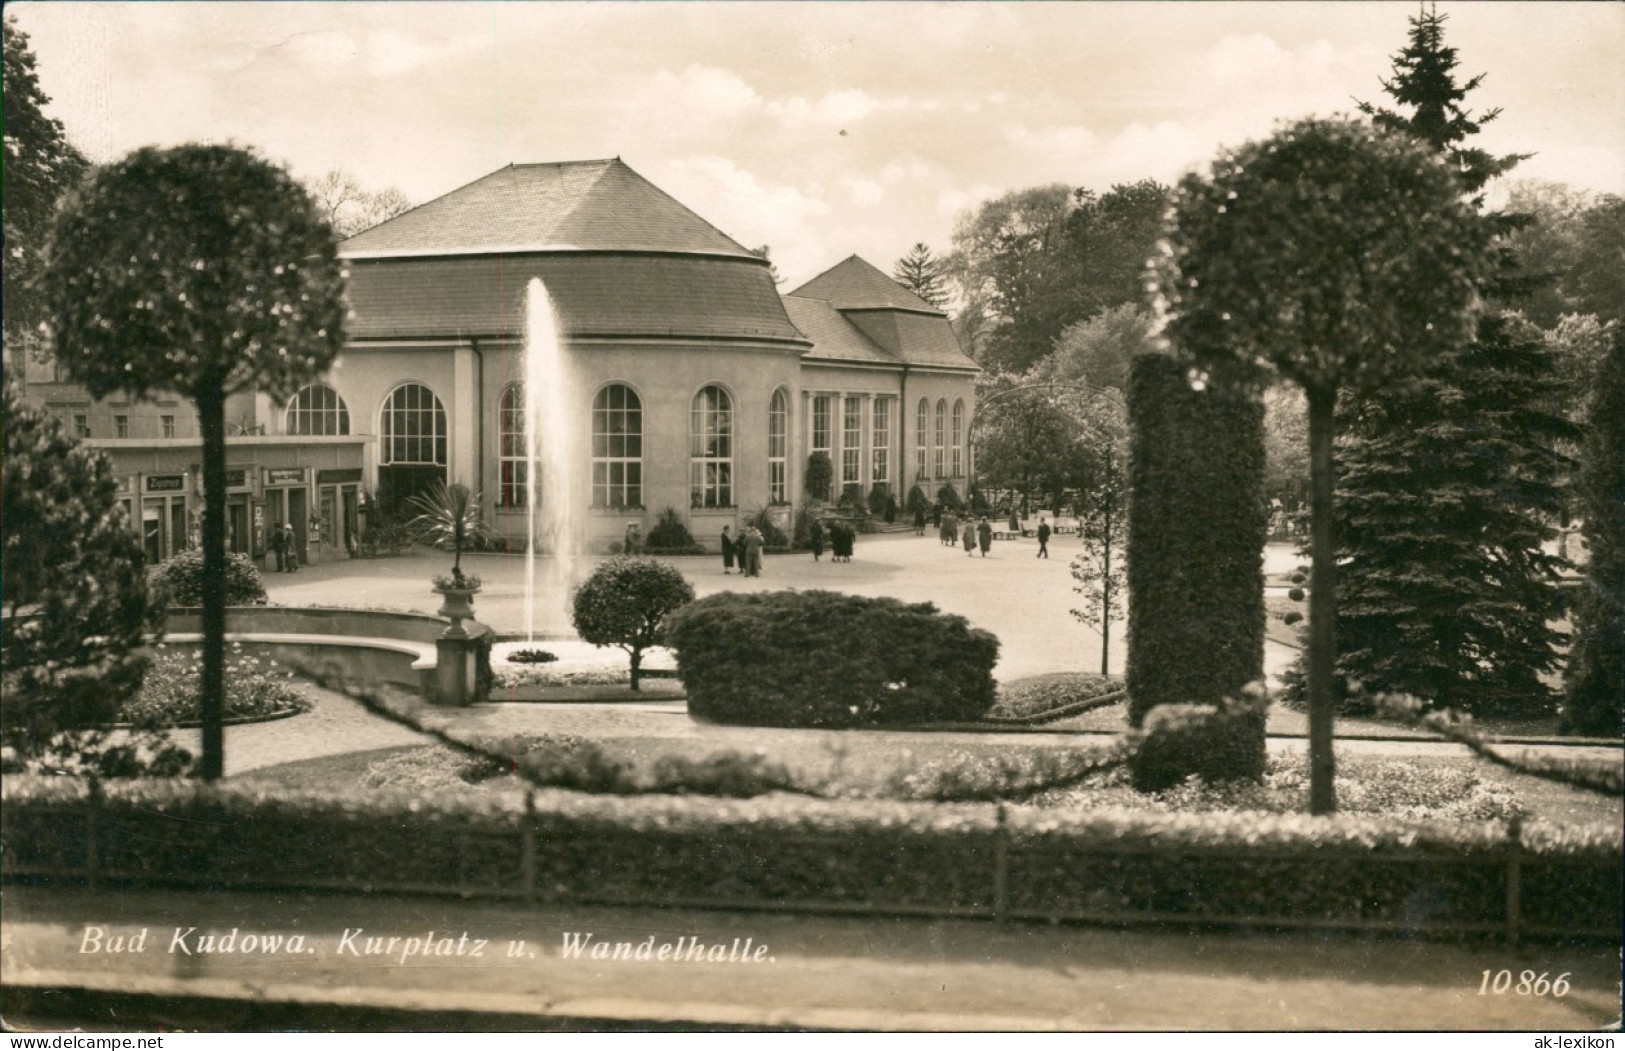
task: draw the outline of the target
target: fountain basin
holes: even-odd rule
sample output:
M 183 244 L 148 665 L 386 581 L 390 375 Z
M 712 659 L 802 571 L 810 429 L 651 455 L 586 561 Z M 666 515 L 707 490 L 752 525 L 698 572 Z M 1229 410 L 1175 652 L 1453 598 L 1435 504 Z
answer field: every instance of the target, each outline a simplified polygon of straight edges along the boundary
M 618 701 L 669 701 L 684 697 L 681 681 L 676 678 L 676 661 L 670 651 L 660 646 L 643 652 L 639 691 L 630 689 L 630 658 L 626 651 L 617 646 L 597 646 L 575 639 L 546 639 L 505 641 L 494 643 L 491 660 L 495 682 L 491 694 L 491 701 L 599 702 Z M 559 659 L 544 663 L 522 663 L 510 659 L 515 652 L 528 649 L 545 650 Z

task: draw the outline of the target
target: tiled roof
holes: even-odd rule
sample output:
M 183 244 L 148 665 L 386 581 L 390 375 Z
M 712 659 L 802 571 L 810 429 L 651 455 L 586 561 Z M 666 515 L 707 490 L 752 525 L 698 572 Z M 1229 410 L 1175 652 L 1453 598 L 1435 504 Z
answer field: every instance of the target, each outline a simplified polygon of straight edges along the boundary
M 524 256 L 493 255 L 464 258 L 349 260 L 348 296 L 353 314 L 347 329 L 351 339 L 486 336 L 523 332 L 526 285 L 533 276 L 544 280 L 567 335 L 673 336 L 806 342 L 788 317 L 765 262 L 754 256 L 743 259 L 667 255 L 543 254 Z
M 616 158 L 608 160 L 512 165 L 408 211 L 342 242 L 340 254 L 351 259 L 550 250 L 593 250 L 695 253 L 750 257 L 750 252 Z
M 902 359 L 885 351 L 825 301 L 790 295 L 783 300 L 791 321 L 814 345 L 804 358 L 825 359 L 901 365 Z
M 790 295 L 827 301 L 838 310 L 861 309 L 893 309 L 924 312 L 944 316 L 943 312 L 929 304 L 889 276 L 858 256 L 853 255 L 795 290 Z

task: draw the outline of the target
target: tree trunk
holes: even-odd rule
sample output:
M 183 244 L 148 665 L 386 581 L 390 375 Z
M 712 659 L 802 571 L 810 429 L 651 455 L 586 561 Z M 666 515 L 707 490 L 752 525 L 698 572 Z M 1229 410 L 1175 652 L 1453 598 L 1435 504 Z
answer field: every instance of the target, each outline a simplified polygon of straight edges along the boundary
M 630 674 L 631 690 L 640 691 L 640 670 L 642 651 L 635 648 L 630 651 Z
M 1333 675 L 1336 652 L 1335 619 L 1335 552 L 1333 542 L 1332 515 L 1334 468 L 1332 454 L 1336 389 L 1308 392 L 1311 485 L 1311 532 L 1312 562 L 1307 692 L 1309 711 L 1310 814 L 1329 814 L 1336 810 L 1334 775 L 1333 731 L 1334 711 Z
M 197 398 L 203 443 L 204 512 L 202 526 L 203 568 L 202 589 L 202 674 L 200 696 L 202 731 L 202 778 L 207 781 L 219 780 L 224 774 L 224 637 L 226 630 L 225 555 L 226 469 L 225 396 L 217 389 Z

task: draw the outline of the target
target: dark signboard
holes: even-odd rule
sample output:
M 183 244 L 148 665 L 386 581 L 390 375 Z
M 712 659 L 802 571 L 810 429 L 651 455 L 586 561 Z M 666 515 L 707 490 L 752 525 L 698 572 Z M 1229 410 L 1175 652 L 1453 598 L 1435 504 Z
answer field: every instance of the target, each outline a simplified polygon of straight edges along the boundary
M 279 468 L 265 470 L 265 485 L 273 485 L 302 484 L 305 480 L 305 470 L 301 468 Z
M 145 481 L 145 489 L 149 492 L 179 492 L 184 491 L 185 475 L 166 475 L 162 476 L 148 476 Z
M 247 474 L 247 469 L 229 469 L 225 472 L 226 486 L 229 488 L 241 488 L 248 485 Z
M 362 474 L 361 468 L 350 468 L 348 469 L 336 469 L 318 470 L 316 480 L 318 484 L 331 484 L 360 482 Z

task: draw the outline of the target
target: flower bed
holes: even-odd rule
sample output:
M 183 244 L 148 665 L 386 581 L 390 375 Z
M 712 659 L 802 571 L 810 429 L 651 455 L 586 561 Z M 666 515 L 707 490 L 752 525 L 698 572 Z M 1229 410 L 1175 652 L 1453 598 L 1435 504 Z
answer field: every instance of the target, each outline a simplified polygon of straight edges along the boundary
M 624 687 L 630 684 L 630 664 L 626 650 L 612 646 L 595 646 L 576 640 L 550 640 L 536 642 L 500 642 L 494 645 L 492 655 L 493 697 L 522 688 L 602 687 Z M 656 648 L 645 652 L 643 675 L 656 677 L 672 674 L 676 665 L 667 650 Z M 556 656 L 556 660 L 539 663 L 514 662 L 509 656 L 522 651 L 544 649 Z
M 184 652 L 160 644 L 139 693 L 125 702 L 119 713 L 119 722 L 139 726 L 187 727 L 201 725 L 200 686 L 202 655 L 200 648 Z M 312 703 L 292 688 L 293 672 L 279 667 L 276 662 L 245 653 L 239 643 L 232 643 L 226 650 L 224 715 L 227 722 L 265 721 L 310 711 Z

